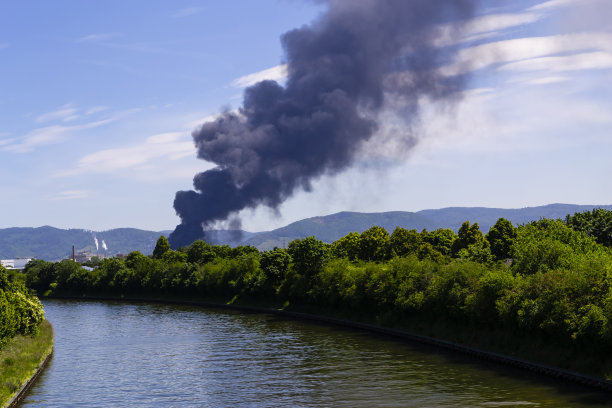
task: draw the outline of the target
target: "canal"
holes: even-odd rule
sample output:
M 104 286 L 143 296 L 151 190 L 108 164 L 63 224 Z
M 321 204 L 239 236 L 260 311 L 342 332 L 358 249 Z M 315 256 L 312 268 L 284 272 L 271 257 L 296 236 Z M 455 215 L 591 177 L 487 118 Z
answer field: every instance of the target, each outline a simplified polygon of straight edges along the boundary
M 112 302 L 45 300 L 45 311 L 55 330 L 55 351 L 52 361 L 24 401 L 22 407 L 562 407 L 605 407 L 612 399 L 612 395 L 550 380 L 518 370 L 484 362 L 464 356 L 361 331 L 281 318 L 276 316 L 188 306 Z

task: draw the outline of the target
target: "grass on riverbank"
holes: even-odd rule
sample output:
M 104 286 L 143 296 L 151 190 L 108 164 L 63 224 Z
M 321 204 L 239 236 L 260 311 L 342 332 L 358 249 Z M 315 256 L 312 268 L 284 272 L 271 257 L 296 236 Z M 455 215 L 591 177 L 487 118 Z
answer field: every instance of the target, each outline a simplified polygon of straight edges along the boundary
M 47 356 L 51 353 L 53 346 L 53 328 L 46 319 L 42 324 L 39 333 L 34 336 L 26 336 L 18 335 L 8 343 L 5 347 L 0 350 L 0 407 L 5 407 L 14 394 L 20 389 L 23 384 L 33 376 L 37 369 Z

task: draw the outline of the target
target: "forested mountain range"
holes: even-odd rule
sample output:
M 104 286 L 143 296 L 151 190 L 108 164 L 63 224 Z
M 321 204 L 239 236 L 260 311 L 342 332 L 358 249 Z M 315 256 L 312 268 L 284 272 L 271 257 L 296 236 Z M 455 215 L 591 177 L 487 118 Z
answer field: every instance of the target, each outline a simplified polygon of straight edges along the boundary
M 215 231 L 213 235 L 213 244 L 252 245 L 262 250 L 271 249 L 276 246 L 284 247 L 292 240 L 309 236 L 314 236 L 323 241 L 332 242 L 353 231 L 361 232 L 374 225 L 383 226 L 390 234 L 396 226 L 420 231 L 424 229 L 450 228 L 457 231 L 463 221 L 478 222 L 482 232 L 486 233 L 493 224 L 502 216 L 516 225 L 543 218 L 563 218 L 567 215 L 599 208 L 612 210 L 612 205 L 588 205 L 553 204 L 544 206 L 510 209 L 475 207 L 454 207 L 414 212 L 395 211 L 391 212 L 373 213 L 344 212 L 301 220 L 271 231 L 261 232 L 242 232 L 242 238 L 237 238 L 235 232 L 227 231 Z M 98 232 L 80 229 L 60 229 L 48 226 L 36 228 L 12 228 L 0 229 L 0 259 L 11 259 L 19 257 L 31 257 L 49 260 L 63 259 L 70 256 L 73 244 L 77 251 L 86 251 L 96 253 L 94 237 L 98 238 L 100 254 L 104 252 L 101 245 L 103 239 L 108 247 L 107 255 L 112 255 L 120 253 L 126 254 L 134 250 L 147 254 L 152 253 L 157 239 L 160 235 L 168 235 L 170 231 L 148 231 L 131 228 L 121 228 Z
M 256 246 L 261 250 L 267 250 L 276 247 L 284 247 L 292 240 L 313 235 L 326 242 L 332 242 L 353 231 L 362 232 L 374 225 L 382 226 L 390 233 L 398 226 L 408 229 L 415 229 L 419 231 L 423 229 L 432 230 L 440 228 L 450 228 L 457 232 L 463 222 L 468 220 L 472 223 L 477 222 L 482 232 L 486 233 L 497 220 L 502 217 L 517 225 L 544 218 L 555 219 L 559 218 L 564 219 L 566 215 L 590 210 L 597 208 L 612 210 L 612 205 L 591 205 L 551 204 L 549 205 L 516 209 L 487 208 L 483 207 L 453 207 L 413 212 L 392 211 L 394 212 L 373 213 L 342 212 L 326 216 L 310 218 L 298 221 L 281 228 L 257 234 L 245 240 L 244 244 Z

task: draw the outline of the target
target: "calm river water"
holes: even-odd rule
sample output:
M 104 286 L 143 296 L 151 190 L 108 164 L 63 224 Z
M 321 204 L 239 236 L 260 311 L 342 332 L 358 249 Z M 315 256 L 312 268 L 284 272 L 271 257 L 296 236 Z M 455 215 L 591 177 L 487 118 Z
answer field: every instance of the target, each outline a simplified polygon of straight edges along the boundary
M 21 406 L 28 407 L 565 407 L 601 407 L 612 401 L 612 394 L 599 393 L 563 383 L 558 383 L 520 371 L 486 363 L 466 357 L 359 331 L 259 314 L 247 314 L 224 310 L 172 305 L 45 300 L 45 311 L 55 330 L 55 354 L 50 364 Z

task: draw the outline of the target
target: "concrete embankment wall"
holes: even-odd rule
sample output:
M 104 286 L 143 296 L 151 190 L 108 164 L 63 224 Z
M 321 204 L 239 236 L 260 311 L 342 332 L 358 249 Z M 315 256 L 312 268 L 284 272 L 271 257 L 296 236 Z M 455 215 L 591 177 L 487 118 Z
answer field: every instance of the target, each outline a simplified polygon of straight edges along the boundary
M 197 301 L 179 300 L 174 299 L 93 297 L 89 298 L 75 297 L 54 297 L 58 299 L 123 301 L 161 303 L 200 306 L 212 308 L 221 308 L 254 313 L 264 313 L 312 321 L 358 329 L 403 339 L 410 341 L 460 353 L 476 357 L 480 359 L 513 367 L 550 377 L 606 391 L 612 392 L 612 382 L 572 371 L 492 352 L 481 350 L 467 346 L 402 330 L 388 328 L 371 324 L 297 312 L 248 306 Z

